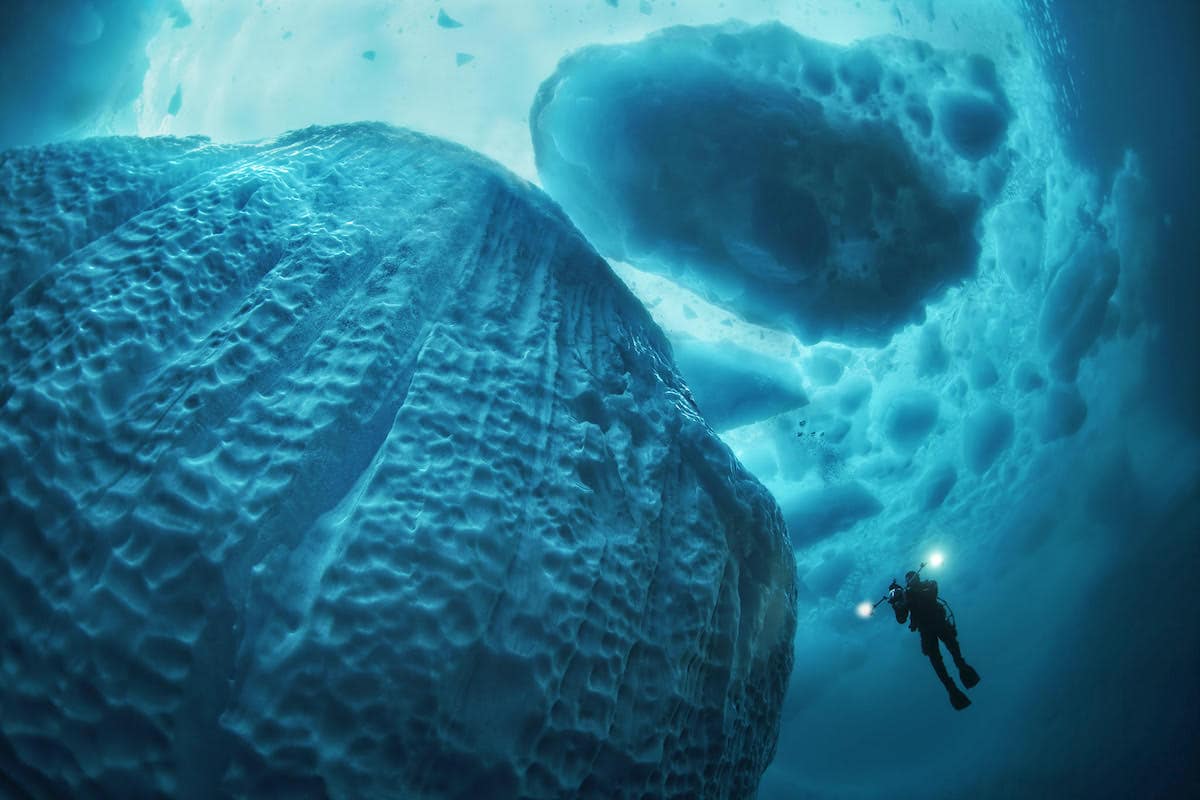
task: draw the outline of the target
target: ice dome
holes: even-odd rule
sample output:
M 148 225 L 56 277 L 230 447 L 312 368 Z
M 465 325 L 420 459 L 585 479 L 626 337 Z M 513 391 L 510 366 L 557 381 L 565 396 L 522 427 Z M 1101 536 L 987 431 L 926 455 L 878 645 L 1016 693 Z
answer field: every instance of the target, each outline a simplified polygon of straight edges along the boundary
M 11 3 L 0 43 L 0 398 L 0 794 L 18 797 L 790 797 L 1189 797 L 1200 784 L 1200 631 L 1187 612 L 1200 562 L 1200 220 L 1193 195 L 1200 182 L 1200 10 L 1187 0 L 1136 5 L 1072 0 L 564 0 L 508 2 L 58 0 Z M 983 678 L 954 709 L 915 635 L 876 600 L 920 563 L 952 608 L 962 653 Z

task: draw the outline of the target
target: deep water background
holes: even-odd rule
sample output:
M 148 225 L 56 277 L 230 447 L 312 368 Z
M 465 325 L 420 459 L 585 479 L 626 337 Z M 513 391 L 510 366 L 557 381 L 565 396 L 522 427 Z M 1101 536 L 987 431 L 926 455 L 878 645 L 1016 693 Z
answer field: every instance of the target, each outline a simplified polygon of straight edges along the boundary
M 220 8 L 187 2 L 24 0 L 5 9 L 13 21 L 0 31 L 0 149 L 99 135 L 205 134 L 220 142 L 255 139 L 307 124 L 374 118 L 456 139 L 536 182 L 527 122 L 534 93 L 562 56 L 586 44 L 634 41 L 664 25 L 780 20 L 805 34 L 842 43 L 884 32 L 930 39 L 941 47 L 983 50 L 1010 65 L 1035 64 L 1039 83 L 1022 86 L 1022 98 L 1054 98 L 1044 140 L 1050 167 L 1091 177 L 1101 201 L 1134 153 L 1147 187 L 1138 228 L 1153 233 L 1135 280 L 1142 289 L 1135 322 L 1127 311 L 1085 355 L 1076 386 L 1088 409 L 1079 432 L 1046 440 L 1035 431 L 1040 405 L 1018 409 L 1016 442 L 984 476 L 968 477 L 956 419 L 939 427 L 915 461 L 895 466 L 886 444 L 826 449 L 817 454 L 784 449 L 802 418 L 852 429 L 846 442 L 876 442 L 884 410 L 869 401 L 857 418 L 823 414 L 812 346 L 749 327 L 679 289 L 617 265 L 674 341 L 686 378 L 719 402 L 723 383 L 775 395 L 748 411 L 732 390 L 714 426 L 773 491 L 790 469 L 811 482 L 786 483 L 787 492 L 865 491 L 870 501 L 815 539 L 793 530 L 803 586 L 791 684 L 783 707 L 779 747 L 758 791 L 760 798 L 1183 797 L 1200 795 L 1200 631 L 1195 606 L 1200 560 L 1200 266 L 1200 5 L 1190 0 L 1030 0 L 1007 2 L 674 2 L 459 3 L 245 4 Z M 913 636 L 883 616 L 864 621 L 852 615 L 854 603 L 873 599 L 936 546 L 947 552 L 947 564 L 935 576 L 956 612 L 964 654 L 984 678 L 964 713 L 951 710 Z M 968 282 L 930 311 L 949 347 L 951 376 L 980 351 L 1002 366 L 1001 387 L 1014 381 L 1003 367 L 1018 358 L 973 330 L 972 315 L 1033 321 L 1002 288 Z M 845 379 L 867 376 L 877 391 L 944 390 L 915 375 L 917 328 L 905 328 L 889 346 L 847 354 Z M 923 511 L 910 501 L 922 477 L 939 462 L 962 474 L 943 508 Z M 754 357 L 704 356 L 705 335 L 735 330 Z M 443 7 L 462 29 L 436 23 Z M 1012 340 L 1036 340 L 1014 329 Z
M 918 655 L 898 663 L 883 640 L 873 644 L 866 668 L 795 719 L 807 742 L 795 751 L 820 783 L 803 797 L 868 797 L 915 792 L 951 797 L 1185 797 L 1200 792 L 1200 633 L 1187 596 L 1200 564 L 1200 504 L 1193 466 L 1184 484 L 1160 494 L 1176 477 L 1178 445 L 1193 440 L 1200 424 L 1200 316 L 1195 311 L 1200 292 L 1200 220 L 1193 194 L 1200 183 L 1200 124 L 1198 113 L 1200 7 L 1189 2 L 1139 3 L 1066 1 L 1048 4 L 1047 17 L 1065 48 L 1063 57 L 1045 53 L 1049 79 L 1062 89 L 1064 127 L 1071 154 L 1103 176 L 1114 174 L 1131 148 L 1140 155 L 1160 209 L 1160 249 L 1150 282 L 1156 336 L 1144 352 L 1127 357 L 1145 369 L 1124 397 L 1126 407 L 1076 456 L 1044 454 L 1031 468 L 1031 487 L 980 522 L 994 529 L 995 546 L 973 553 L 970 580 L 943 581 L 943 590 L 957 608 L 964 653 L 984 674 L 986 691 L 1025 698 L 1004 710 L 972 706 L 969 719 L 914 698 L 911 688 L 932 680 Z M 1139 481 L 1128 451 L 1163 433 L 1160 426 L 1173 431 Z M 792 797 L 786 749 L 764 780 L 763 797 Z M 870 778 L 847 782 L 847 773 L 870 772 Z

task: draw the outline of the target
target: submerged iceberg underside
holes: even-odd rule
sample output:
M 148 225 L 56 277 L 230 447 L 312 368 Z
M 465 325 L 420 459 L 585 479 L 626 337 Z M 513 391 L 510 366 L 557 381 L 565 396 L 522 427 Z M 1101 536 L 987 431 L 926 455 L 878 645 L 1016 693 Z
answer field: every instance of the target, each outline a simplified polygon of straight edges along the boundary
M 1006 142 L 1012 112 L 992 62 L 983 57 L 939 52 L 921 42 L 891 38 L 869 40 L 844 48 L 809 39 L 778 23 L 751 27 L 732 22 L 721 26 L 671 28 L 635 44 L 589 47 L 568 56 L 539 90 L 530 115 L 537 167 L 546 188 L 603 254 L 669 275 L 751 321 L 789 329 L 806 342 L 826 338 L 861 344 L 882 344 L 903 324 L 922 318 L 926 301 L 973 271 L 979 251 L 974 229 L 982 206 L 1001 188 L 1010 165 Z
M 459 147 L 381 125 L 307 129 L 258 146 L 215 147 L 204 141 L 95 140 L 0 155 L 0 259 L 13 266 L 0 328 L 0 604 L 0 774 L 6 791 L 41 796 L 369 796 L 678 797 L 751 795 L 773 752 L 795 630 L 794 562 L 777 506 L 696 414 L 659 330 L 557 209 L 539 193 Z

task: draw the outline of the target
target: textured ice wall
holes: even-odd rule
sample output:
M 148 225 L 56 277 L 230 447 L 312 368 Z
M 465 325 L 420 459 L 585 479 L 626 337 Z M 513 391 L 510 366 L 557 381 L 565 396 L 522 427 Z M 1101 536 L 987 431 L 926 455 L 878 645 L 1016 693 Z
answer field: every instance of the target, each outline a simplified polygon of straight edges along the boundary
M 139 139 L 113 137 L 99 145 L 51 150 L 48 158 L 27 152 L 22 156 L 8 155 L 0 161 L 0 208 L 5 213 L 0 230 L 0 253 L 4 258 L 0 279 L 0 304 L 7 305 L 22 290 L 63 259 L 78 261 L 76 254 L 157 203 L 170 190 L 211 169 L 237 160 L 252 151 L 249 146 L 215 145 L 202 137 Z
M 586 48 L 567 57 L 539 90 L 530 117 L 538 169 L 544 184 L 602 253 L 670 276 L 754 322 L 789 328 L 806 342 L 827 338 L 856 343 L 882 344 L 903 324 L 923 318 L 924 303 L 974 270 L 979 248 L 974 229 L 982 203 L 1000 190 L 1010 165 L 1006 142 L 1011 111 L 992 62 L 980 56 L 938 52 L 922 42 L 892 38 L 871 39 L 845 48 L 805 38 L 779 23 L 749 27 L 735 21 L 721 26 L 669 28 L 636 44 Z
M 697 415 L 658 328 L 555 207 L 535 190 L 461 148 L 385 126 L 365 124 L 304 130 L 261 145 L 219 149 L 196 141 L 96 140 L 0 155 L 2 261 L 23 266 L 0 325 L 0 605 L 0 787 L 32 796 L 169 796 L 640 797 L 750 796 L 773 752 L 795 627 L 794 559 L 776 504 Z M 35 248 L 27 239 L 40 221 L 47 231 Z

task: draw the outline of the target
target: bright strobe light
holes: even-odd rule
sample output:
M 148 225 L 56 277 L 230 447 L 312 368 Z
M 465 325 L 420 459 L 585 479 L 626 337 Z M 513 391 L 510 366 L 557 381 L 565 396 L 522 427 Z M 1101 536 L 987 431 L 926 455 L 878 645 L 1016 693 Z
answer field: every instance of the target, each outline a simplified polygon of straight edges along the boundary
M 944 555 L 939 551 L 931 554 L 929 558 L 929 563 L 931 567 L 938 568 L 944 563 Z
M 872 616 L 873 608 L 870 602 L 862 601 L 856 608 L 856 612 L 859 617 L 864 619 Z

